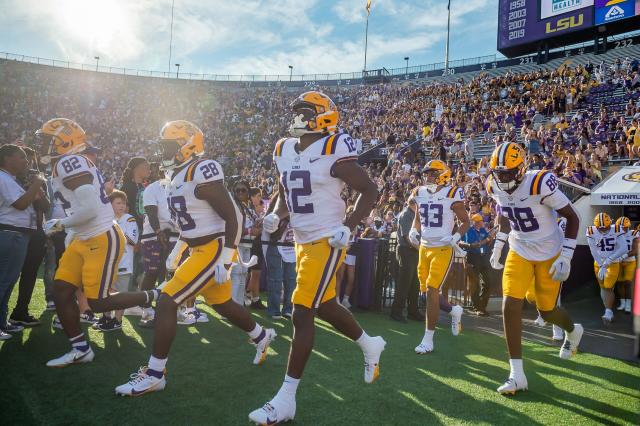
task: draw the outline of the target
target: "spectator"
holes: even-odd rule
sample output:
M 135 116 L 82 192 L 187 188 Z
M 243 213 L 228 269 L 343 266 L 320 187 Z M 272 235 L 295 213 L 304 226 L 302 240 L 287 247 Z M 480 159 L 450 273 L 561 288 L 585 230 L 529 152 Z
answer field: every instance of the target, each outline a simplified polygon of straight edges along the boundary
M 467 273 L 470 280 L 470 289 L 473 306 L 478 315 L 488 316 L 487 306 L 493 281 L 493 271 L 489 263 L 490 255 L 490 244 L 492 238 L 484 226 L 483 217 L 479 214 L 474 214 L 471 218 L 473 225 L 466 233 L 460 246 L 467 251 Z
M 14 286 L 20 274 L 26 255 L 30 237 L 36 228 L 36 211 L 33 206 L 33 202 L 46 196 L 41 188 L 45 180 L 40 174 L 33 175 L 31 181 L 26 190 L 18 182 L 19 176 L 25 176 L 29 166 L 26 153 L 18 146 L 11 144 L 0 146 L 0 270 L 4 271 L 0 279 L 0 340 L 5 340 L 11 338 L 13 333 L 20 332 L 24 327 L 7 322 L 8 301 Z
M 416 204 L 414 198 L 409 198 L 407 205 L 400 215 L 398 221 L 397 243 L 396 254 L 398 265 L 398 274 L 393 304 L 391 310 L 391 318 L 396 321 L 405 322 L 404 310 L 406 305 L 407 311 L 407 317 L 417 321 L 424 321 L 424 316 L 419 314 L 418 307 L 419 284 L 417 275 L 418 253 L 418 248 L 413 246 L 410 242 L 408 237 L 413 224 L 416 210 Z
M 294 242 L 292 229 L 289 225 L 288 220 L 284 219 L 280 223 L 279 229 L 269 236 L 268 242 L 279 244 L 272 244 L 266 245 L 266 262 L 268 287 L 267 306 L 267 313 L 274 319 L 279 319 L 283 317 L 290 319 L 292 315 L 292 304 L 291 297 L 296 285 L 296 274 L 295 251 L 293 246 L 286 246 L 282 244 L 291 244 Z M 263 239 L 266 239 L 267 235 L 263 235 Z

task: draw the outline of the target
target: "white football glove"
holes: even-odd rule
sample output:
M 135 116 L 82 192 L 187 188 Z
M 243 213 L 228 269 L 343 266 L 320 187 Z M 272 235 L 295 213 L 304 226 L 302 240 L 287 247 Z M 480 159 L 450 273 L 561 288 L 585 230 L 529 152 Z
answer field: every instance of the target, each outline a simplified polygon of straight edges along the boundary
M 496 236 L 496 241 L 495 239 L 493 250 L 490 259 L 490 263 L 493 268 L 499 270 L 504 268 L 504 265 L 500 263 L 500 259 L 502 254 L 502 250 L 508 238 L 508 234 L 502 232 L 498 232 Z
M 467 252 L 458 245 L 457 244 L 453 246 L 453 248 L 454 252 L 457 257 L 461 257 L 465 258 L 467 254 Z
M 64 231 L 64 227 L 60 220 L 61 219 L 50 219 L 43 224 L 43 229 L 44 233 L 48 236 L 50 236 L 58 232 Z
M 456 233 L 443 237 L 440 241 L 444 243 L 448 244 L 455 248 L 458 244 L 459 240 L 461 239 L 461 235 L 457 232 Z
M 173 273 L 178 268 L 180 260 L 184 251 L 188 246 L 186 242 L 182 240 L 178 240 L 175 244 L 171 252 L 167 258 L 165 264 L 167 272 Z
M 607 267 L 603 266 L 599 268 L 598 275 L 598 280 L 600 281 L 604 281 L 605 278 L 607 273 Z
M 569 278 L 571 266 L 571 261 L 576 245 L 576 240 L 565 238 L 563 242 L 563 246 L 558 257 L 553 263 L 549 271 L 550 274 L 553 280 L 562 282 L 567 280 Z
M 215 282 L 219 284 L 223 284 L 230 280 L 231 276 L 231 265 L 235 249 L 227 247 L 223 247 L 222 252 L 220 256 L 214 265 L 214 278 Z
M 280 219 L 277 214 L 276 214 L 272 212 L 264 217 L 263 220 L 263 230 L 270 234 L 274 232 L 278 229 L 280 221 Z
M 338 249 L 344 249 L 348 247 L 351 234 L 350 228 L 346 226 L 342 226 L 337 228 L 329 238 L 328 242 L 331 247 Z
M 411 244 L 415 246 L 419 246 L 420 244 L 420 232 L 418 232 L 416 228 L 411 228 L 410 232 L 409 233 L 408 238 Z

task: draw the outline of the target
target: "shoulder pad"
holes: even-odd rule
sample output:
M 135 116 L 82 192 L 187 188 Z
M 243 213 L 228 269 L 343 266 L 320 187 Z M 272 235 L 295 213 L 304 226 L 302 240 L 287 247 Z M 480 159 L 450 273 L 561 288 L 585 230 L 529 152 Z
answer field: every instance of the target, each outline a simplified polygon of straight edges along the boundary
M 448 190 L 447 194 L 447 198 L 458 198 L 457 195 L 459 192 L 463 192 L 462 188 L 461 188 L 457 186 L 453 186 Z M 459 194 L 463 196 L 461 198 L 464 196 L 461 194 Z
M 88 173 L 91 169 L 95 167 L 91 161 L 85 156 L 77 154 L 71 154 L 60 157 L 52 171 L 53 178 L 54 177 L 62 176 L 64 178 L 74 177 L 84 173 Z
M 342 133 L 335 133 L 327 138 L 322 148 L 322 155 L 328 155 L 335 154 L 338 144 L 339 140 L 342 135 Z
M 594 233 L 594 226 L 590 225 L 589 227 L 588 225 L 586 232 L 587 236 L 592 236 Z
M 205 161 L 201 159 L 194 162 L 189 166 L 188 166 L 184 177 L 184 181 L 186 182 L 190 182 L 194 180 L 196 170 L 197 170 L 198 165 Z
M 284 145 L 287 140 L 287 138 L 283 138 L 277 141 L 275 146 L 273 155 L 276 156 L 282 156 L 283 148 Z
M 542 190 L 542 184 L 546 176 L 552 172 L 546 170 L 538 171 L 532 179 L 530 186 L 530 195 L 540 195 Z

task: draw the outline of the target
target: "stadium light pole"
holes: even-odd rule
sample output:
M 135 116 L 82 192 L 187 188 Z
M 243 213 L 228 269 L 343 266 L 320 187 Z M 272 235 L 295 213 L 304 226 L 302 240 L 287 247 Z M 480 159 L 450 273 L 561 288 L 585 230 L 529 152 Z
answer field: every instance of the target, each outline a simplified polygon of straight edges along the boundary
M 100 57 L 98 56 L 94 56 L 94 58 L 96 61 L 96 72 L 98 72 L 98 66 Z
M 178 63 L 175 64 L 176 68 L 176 77 L 178 80 L 179 76 L 179 72 L 180 64 Z
M 447 33 L 446 37 L 445 56 L 445 75 L 447 75 L 449 70 L 449 50 L 450 28 L 451 6 L 451 0 L 448 0 L 447 10 L 448 14 L 447 21 Z
M 408 67 L 409 59 L 411 59 L 407 56 L 405 57 L 404 58 L 405 62 L 406 60 L 406 64 L 405 75 L 409 74 L 408 73 Z
M 172 0 L 171 12 L 170 33 L 169 54 L 168 71 L 169 75 L 171 73 L 172 53 L 172 39 L 173 33 L 174 13 L 174 6 L 175 0 Z
M 292 75 L 293 67 L 292 65 L 288 65 L 288 66 L 290 70 L 290 78 L 289 80 L 291 83 L 292 79 Z

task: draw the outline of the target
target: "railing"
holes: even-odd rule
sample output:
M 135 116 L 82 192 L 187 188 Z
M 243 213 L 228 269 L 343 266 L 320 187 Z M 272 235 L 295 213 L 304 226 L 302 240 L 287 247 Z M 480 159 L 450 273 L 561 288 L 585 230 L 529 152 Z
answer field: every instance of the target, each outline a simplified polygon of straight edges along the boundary
M 557 178 L 558 181 L 562 189 L 562 192 L 573 202 L 584 195 L 589 195 L 592 191 L 588 188 L 574 183 L 566 180 L 562 178 Z

